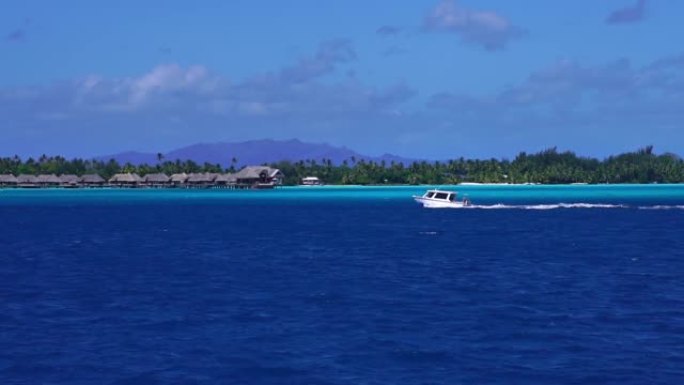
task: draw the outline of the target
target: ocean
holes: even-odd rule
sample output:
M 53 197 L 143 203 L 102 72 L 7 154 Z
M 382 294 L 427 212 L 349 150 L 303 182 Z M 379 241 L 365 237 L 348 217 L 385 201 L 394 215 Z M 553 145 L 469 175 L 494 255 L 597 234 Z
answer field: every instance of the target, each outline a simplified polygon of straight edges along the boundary
M 122 190 L 0 190 L 0 384 L 681 384 L 684 380 L 684 185 L 604 186 L 445 186 L 468 196 L 475 207 L 464 209 L 423 209 L 410 199 L 427 187 L 335 187 L 285 188 L 272 191 Z

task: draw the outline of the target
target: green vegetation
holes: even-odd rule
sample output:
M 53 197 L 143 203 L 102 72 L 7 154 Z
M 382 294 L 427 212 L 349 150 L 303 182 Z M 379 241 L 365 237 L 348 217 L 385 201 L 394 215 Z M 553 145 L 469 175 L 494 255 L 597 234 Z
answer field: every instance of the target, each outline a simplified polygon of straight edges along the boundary
M 296 184 L 304 176 L 317 176 L 327 184 L 452 184 L 464 182 L 489 183 L 532 183 L 555 184 L 578 183 L 684 183 L 684 160 L 673 154 L 655 155 L 650 146 L 635 152 L 612 156 L 602 161 L 596 159 L 578 156 L 571 152 L 559 152 L 554 148 L 534 154 L 520 153 L 513 161 L 492 159 L 488 160 L 473 160 L 461 158 L 443 162 L 415 162 L 411 164 L 366 162 L 362 160 L 346 162 L 340 166 L 335 166 L 327 161 L 320 163 L 312 160 L 293 163 L 287 162 L 276 163 L 271 166 L 281 169 L 286 177 L 285 184 Z
M 650 146 L 635 152 L 625 153 L 602 160 L 578 156 L 571 152 L 559 152 L 554 148 L 534 154 L 521 153 L 513 160 L 473 160 L 460 158 L 444 162 L 415 162 L 410 164 L 375 162 L 353 159 L 346 160 L 340 165 L 334 165 L 329 159 L 294 162 L 279 162 L 269 165 L 281 170 L 286 175 L 285 184 L 296 186 L 304 176 L 318 176 L 325 184 L 448 184 L 464 182 L 495 183 L 541 183 L 548 184 L 583 183 L 684 183 L 684 160 L 673 154 L 656 155 Z M 234 172 L 237 159 L 226 156 L 232 166 L 225 170 L 219 165 L 206 164 L 200 165 L 191 161 L 166 161 L 160 156 L 160 165 L 120 165 L 113 160 L 106 162 L 77 159 L 67 160 L 61 157 L 42 157 L 38 160 L 30 159 L 23 161 L 19 158 L 0 158 L 0 174 L 81 174 L 96 173 L 106 178 L 120 172 L 134 172 L 141 175 L 160 172 L 168 174 L 183 172 L 189 173 L 202 172 Z
M 26 174 L 36 175 L 41 174 L 54 174 L 58 175 L 67 174 L 83 175 L 88 174 L 98 174 L 106 179 L 117 173 L 136 173 L 143 175 L 162 172 L 168 175 L 182 172 L 189 173 L 210 172 L 214 173 L 231 172 L 235 169 L 224 170 L 220 165 L 205 164 L 200 165 L 190 160 L 186 161 L 164 161 L 158 165 L 133 165 L 129 163 L 121 165 L 114 160 L 103 161 L 76 159 L 68 160 L 60 156 L 50 157 L 43 155 L 37 160 L 30 158 L 23 162 L 18 156 L 10 158 L 0 158 L 0 174 L 10 173 L 15 175 Z M 159 153 L 158 159 L 163 160 L 163 156 Z

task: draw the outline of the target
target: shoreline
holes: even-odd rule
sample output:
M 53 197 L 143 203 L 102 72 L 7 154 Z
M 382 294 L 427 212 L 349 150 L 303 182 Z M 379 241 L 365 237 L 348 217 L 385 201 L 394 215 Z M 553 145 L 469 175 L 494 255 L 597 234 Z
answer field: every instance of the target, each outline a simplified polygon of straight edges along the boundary
M 50 186 L 0 186 L 0 191 L 130 191 L 182 191 L 186 192 L 197 191 L 231 192 L 292 190 L 315 191 L 333 189 L 393 189 L 397 188 L 412 189 L 426 189 L 435 188 L 456 189 L 463 188 L 468 189 L 481 187 L 486 188 L 528 188 L 532 189 L 539 188 L 575 188 L 579 189 L 586 188 L 635 187 L 649 187 L 653 188 L 664 187 L 684 186 L 684 183 L 615 183 L 591 184 L 587 183 L 559 184 L 525 183 L 520 184 L 508 183 L 465 183 L 461 184 L 420 184 L 416 185 L 404 184 L 380 184 L 358 185 L 338 185 L 330 184 L 314 186 L 302 185 L 281 185 L 270 188 L 249 188 L 235 189 L 220 187 L 193 187 L 155 186 L 121 186 L 113 185 L 76 187 Z

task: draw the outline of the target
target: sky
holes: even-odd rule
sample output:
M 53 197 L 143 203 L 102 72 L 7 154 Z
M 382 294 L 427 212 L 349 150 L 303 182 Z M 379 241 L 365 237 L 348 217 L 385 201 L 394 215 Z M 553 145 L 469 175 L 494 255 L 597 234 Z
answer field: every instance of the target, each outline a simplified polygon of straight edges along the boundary
M 42 154 L 87 157 L 126 151 L 164 152 L 193 143 L 261 139 L 296 139 L 346 146 L 367 155 L 394 154 L 425 159 L 512 157 L 520 151 L 534 152 L 552 147 L 598 158 L 652 144 L 657 152 L 684 153 L 684 23 L 683 0 L 462 0 L 362 1 L 358 0 L 224 1 L 75 1 L 4 0 L 0 6 L 0 156 L 36 156 Z

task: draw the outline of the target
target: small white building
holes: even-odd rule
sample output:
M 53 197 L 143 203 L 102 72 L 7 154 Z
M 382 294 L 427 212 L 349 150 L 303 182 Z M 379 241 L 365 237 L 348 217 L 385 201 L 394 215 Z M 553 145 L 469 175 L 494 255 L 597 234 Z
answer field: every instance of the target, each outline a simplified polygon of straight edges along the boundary
M 322 185 L 322 183 L 318 177 L 313 176 L 309 176 L 309 177 L 302 178 L 302 180 L 301 184 L 304 185 L 309 186 L 313 186 Z

